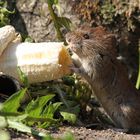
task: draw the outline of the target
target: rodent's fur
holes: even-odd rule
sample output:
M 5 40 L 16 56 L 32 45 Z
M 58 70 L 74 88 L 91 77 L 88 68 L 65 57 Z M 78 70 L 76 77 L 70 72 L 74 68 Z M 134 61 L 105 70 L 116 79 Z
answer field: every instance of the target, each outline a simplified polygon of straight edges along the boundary
M 140 94 L 136 88 L 132 84 L 127 77 L 127 73 L 125 69 L 121 63 L 116 58 L 117 54 L 115 46 L 115 36 L 107 32 L 103 27 L 100 26 L 95 28 L 89 27 L 81 27 L 76 30 L 71 32 L 66 35 L 66 39 L 72 51 L 78 55 L 82 64 L 83 65 L 79 68 L 75 66 L 74 71 L 80 74 L 88 81 L 102 106 L 110 117 L 114 123 L 117 127 L 129 130 L 140 131 Z

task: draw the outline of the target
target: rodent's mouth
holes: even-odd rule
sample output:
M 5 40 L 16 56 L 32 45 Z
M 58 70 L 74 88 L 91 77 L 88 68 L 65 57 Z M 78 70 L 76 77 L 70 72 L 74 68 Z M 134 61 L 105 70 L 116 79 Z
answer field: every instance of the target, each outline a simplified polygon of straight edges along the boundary
M 76 44 L 71 44 L 71 42 L 68 46 L 68 49 L 69 47 L 71 51 L 76 52 Z

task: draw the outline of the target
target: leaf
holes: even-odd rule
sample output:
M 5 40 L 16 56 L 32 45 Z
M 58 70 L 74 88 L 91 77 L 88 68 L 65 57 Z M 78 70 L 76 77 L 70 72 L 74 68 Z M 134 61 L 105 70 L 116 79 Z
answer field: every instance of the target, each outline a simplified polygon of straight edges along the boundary
M 1 104 L 0 102 L 0 112 L 2 110 L 3 106 L 2 102 Z
M 5 118 L 6 117 L 0 116 L 0 128 L 3 128 L 7 126 L 7 122 Z
M 61 105 L 63 104 L 60 102 L 59 102 L 52 104 L 52 103 L 47 106 L 43 112 L 43 115 L 41 116 L 45 116 L 43 117 L 47 116 L 47 118 L 53 118 L 55 112 L 60 106 Z
M 38 127 L 44 128 L 54 125 L 56 125 L 59 120 L 53 118 L 54 116 L 54 114 L 55 112 L 62 103 L 60 102 L 56 103 L 53 104 L 51 103 L 48 105 L 47 105 L 45 109 L 43 108 L 44 109 L 40 116 L 39 120 L 40 119 L 39 121 L 38 119 L 39 124 L 38 122 Z M 29 122 L 30 125 L 33 125 L 33 122 Z
M 47 3 L 52 6 L 53 5 L 55 0 L 47 0 Z
M 24 115 L 19 115 L 15 117 L 16 116 L 12 117 L 14 116 L 9 117 L 7 117 L 13 121 L 17 121 L 18 122 L 23 120 L 27 118 L 28 116 L 28 114 L 22 114 Z
M 58 12 L 57 12 L 60 16 L 62 12 L 62 9 L 60 5 L 60 2 L 58 0 L 54 0 L 55 7 L 57 8 Z
M 48 101 L 52 99 L 55 95 L 54 94 L 50 94 L 50 95 L 43 96 L 38 98 L 34 101 L 32 100 L 25 109 L 25 111 L 28 115 L 29 113 L 29 116 L 36 117 L 40 117 L 43 109 L 45 105 L 46 105 Z
M 75 84 L 75 78 L 72 76 L 64 76 L 62 79 L 64 83 L 64 84 L 72 86 L 76 85 Z
M 1 4 L 0 9 L 0 27 L 4 26 L 8 24 L 10 24 L 9 15 L 14 13 L 16 11 L 9 11 L 4 7 L 8 7 L 4 4 L 6 3 L 1 3 L 0 6 Z
M 34 41 L 34 39 L 29 36 L 27 36 L 24 41 L 25 42 L 29 42 L 33 43 Z
M 1 130 L 0 131 L 0 139 L 3 140 L 10 140 L 11 139 L 9 133 L 7 131 Z
M 10 14 L 14 14 L 16 12 L 14 11 L 10 11 L 5 8 L 1 8 L 0 10 L 2 11 L 0 12 L 6 15 Z
M 47 2 L 47 3 L 51 5 L 56 4 L 54 5 L 58 4 L 59 1 L 57 0 L 47 0 Z M 46 0 L 44 0 L 45 1 L 46 3 Z
M 65 121 L 66 119 L 68 122 L 75 123 L 77 119 L 77 114 L 78 114 L 80 110 L 79 105 L 77 105 L 77 106 L 69 108 L 70 109 L 66 109 L 62 111 L 60 111 L 60 113 L 63 117 Z
M 60 102 L 59 102 L 52 104 L 51 102 L 44 110 L 41 116 L 41 117 L 46 118 L 53 120 L 54 120 L 54 115 L 57 109 L 59 108 L 62 103 Z M 52 126 L 52 123 L 51 121 L 47 121 L 45 122 L 44 120 L 44 123 L 40 125 L 39 126 L 39 127 L 44 128 L 51 126 Z M 56 121 L 54 122 L 53 123 L 55 123 L 56 126 Z
M 52 0 L 55 2 L 53 2 L 55 5 L 59 3 L 59 1 L 57 0 Z
M 57 17 L 57 21 L 59 25 L 59 27 L 63 27 L 63 26 L 68 30 L 70 30 L 71 20 L 69 18 L 63 17 Z
M 28 77 L 24 74 L 20 68 L 21 67 L 17 67 L 17 69 L 19 76 L 20 80 L 21 80 L 25 87 L 29 87 Z
M 75 123 L 77 118 L 76 115 L 70 112 L 65 112 L 61 111 L 60 113 L 63 117 L 65 121 L 66 119 L 68 122 Z
M 13 121 L 9 119 L 7 119 L 8 125 L 9 123 L 8 127 L 16 129 L 19 131 L 32 134 L 40 137 L 45 137 L 46 135 L 46 134 L 35 130 L 30 127 L 29 127 L 25 125 L 20 122 Z
M 20 103 L 24 96 L 27 90 L 27 88 L 26 88 L 24 89 L 23 89 L 14 94 L 7 99 L 3 104 L 3 106 L 2 111 L 7 112 L 17 112 L 18 108 L 20 107 Z
M 53 110 L 54 112 L 64 103 L 61 102 L 57 102 L 53 104 Z

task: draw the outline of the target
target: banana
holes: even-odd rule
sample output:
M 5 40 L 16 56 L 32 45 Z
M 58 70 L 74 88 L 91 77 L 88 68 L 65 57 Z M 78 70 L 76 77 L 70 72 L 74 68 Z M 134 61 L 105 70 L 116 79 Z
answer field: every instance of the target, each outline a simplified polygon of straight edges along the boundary
M 16 34 L 15 32 L 12 38 L 9 34 L 8 43 L 4 43 L 8 45 L 3 47 L 2 43 L 0 47 L 0 52 L 2 52 L 0 55 L 0 72 L 8 75 L 12 76 L 21 82 L 19 76 L 17 67 L 18 68 L 19 67 L 23 73 L 27 76 L 29 83 L 35 83 L 39 82 L 48 81 L 56 79 L 63 77 L 63 76 L 71 73 L 71 71 L 69 67 L 72 63 L 71 57 L 70 56 L 66 48 L 63 44 L 63 42 L 49 42 L 33 43 L 25 42 L 21 43 L 18 38 L 19 38 L 19 35 L 16 39 Z M 3 42 L 2 38 L 0 38 L 1 42 Z M 10 31 L 13 33 L 13 30 Z M 5 36 L 8 36 L 6 33 Z M 14 39 L 13 40 L 13 41 L 10 40 Z

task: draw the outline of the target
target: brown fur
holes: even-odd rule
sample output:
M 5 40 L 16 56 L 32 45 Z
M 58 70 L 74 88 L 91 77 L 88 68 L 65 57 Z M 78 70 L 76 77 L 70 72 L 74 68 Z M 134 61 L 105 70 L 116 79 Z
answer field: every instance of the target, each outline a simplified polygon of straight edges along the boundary
M 114 123 L 117 127 L 139 131 L 140 129 L 140 96 L 138 92 L 128 79 L 125 68 L 122 65 L 116 58 L 117 55 L 115 45 L 115 39 L 114 35 L 109 33 L 102 27 L 90 28 L 92 27 L 81 27 L 74 31 L 69 33 L 66 35 L 66 39 L 72 51 L 78 55 L 81 61 L 82 65 L 79 69 L 77 66 L 74 70 L 79 73 L 89 82 L 93 90 L 99 101 Z

